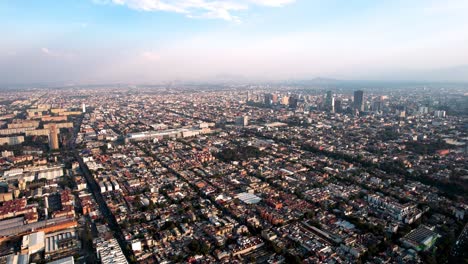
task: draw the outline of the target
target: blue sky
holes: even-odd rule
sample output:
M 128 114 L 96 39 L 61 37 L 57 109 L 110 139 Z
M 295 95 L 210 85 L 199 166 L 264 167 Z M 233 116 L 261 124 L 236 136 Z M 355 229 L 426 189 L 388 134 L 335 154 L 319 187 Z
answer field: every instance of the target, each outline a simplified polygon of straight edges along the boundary
M 0 5 L 0 29 L 3 37 L 0 43 L 0 83 L 57 82 L 93 83 L 104 82 L 122 82 L 145 83 L 172 80 L 209 80 L 221 75 L 242 76 L 250 80 L 308 79 L 320 76 L 345 79 L 441 79 L 468 80 L 466 76 L 447 76 L 447 68 L 468 65 L 468 0 L 433 0 L 392 1 L 358 0 L 354 1 L 324 0 L 86 0 L 40 0 L 1 0 Z M 439 68 L 445 75 L 437 75 Z

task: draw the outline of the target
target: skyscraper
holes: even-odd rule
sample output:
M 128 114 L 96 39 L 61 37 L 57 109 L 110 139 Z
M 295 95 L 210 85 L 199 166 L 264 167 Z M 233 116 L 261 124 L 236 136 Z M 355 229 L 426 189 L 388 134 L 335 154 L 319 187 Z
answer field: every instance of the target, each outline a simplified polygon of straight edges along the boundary
M 335 110 L 335 99 L 333 94 L 332 91 L 327 91 L 326 95 L 325 106 L 326 110 L 332 112 L 336 111 Z
M 298 97 L 295 95 L 291 95 L 289 98 L 289 108 L 296 109 L 298 105 Z
M 277 104 L 278 102 L 278 95 L 277 94 L 273 94 L 272 97 L 272 102 L 273 104 Z
M 236 121 L 236 125 L 241 126 L 243 127 L 248 126 L 248 116 L 241 116 L 237 118 Z
M 355 109 L 361 112 L 364 111 L 364 92 L 362 90 L 358 90 L 354 92 L 354 109 Z
M 342 109 L 341 100 L 336 100 L 335 103 L 335 110 L 337 113 L 341 113 L 342 111 Z
M 58 133 L 58 129 L 56 124 L 51 124 L 49 127 L 49 146 L 51 150 L 55 150 L 59 149 Z
M 378 100 L 380 101 L 374 101 L 372 105 L 372 111 L 375 112 L 380 113 L 382 110 L 382 101 Z
M 82 112 L 85 113 L 86 113 L 86 105 L 84 102 L 82 105 Z
M 265 105 L 271 105 L 273 102 L 273 94 L 269 93 L 266 93 L 264 96 L 264 101 Z

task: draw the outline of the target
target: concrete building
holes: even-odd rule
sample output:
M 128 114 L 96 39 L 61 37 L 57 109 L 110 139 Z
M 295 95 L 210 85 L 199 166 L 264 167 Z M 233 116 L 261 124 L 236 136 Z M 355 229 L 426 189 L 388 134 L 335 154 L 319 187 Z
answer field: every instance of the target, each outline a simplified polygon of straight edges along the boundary
M 362 90 L 358 90 L 354 92 L 354 109 L 360 111 L 360 112 L 364 111 L 364 92 Z
M 50 132 L 49 133 L 49 129 L 34 129 L 36 130 L 31 130 L 25 131 L 25 135 L 28 136 L 48 136 Z
M 44 129 L 50 129 L 51 126 L 55 125 L 57 129 L 64 128 L 73 128 L 73 122 L 63 122 L 59 123 L 48 123 L 43 125 L 44 127 Z
M 70 257 L 67 257 L 60 259 L 50 262 L 46 263 L 49 264 L 74 264 L 74 257 L 72 256 L 68 256 Z
M 418 110 L 419 114 L 423 115 L 428 114 L 429 110 L 427 106 L 420 106 Z
M 446 111 L 440 110 L 436 110 L 438 111 L 434 111 L 434 117 L 443 118 L 447 117 L 446 116 Z
M 77 238 L 76 230 L 72 229 L 67 229 L 69 230 L 65 230 L 45 235 L 45 253 L 47 258 L 50 258 L 52 256 L 62 255 L 65 253 L 69 254 L 70 252 L 74 252 L 78 250 L 81 246 Z
M 0 145 L 15 145 L 20 144 L 24 142 L 24 136 L 13 136 L 11 137 L 0 137 Z
M 192 129 L 186 128 L 182 128 L 178 129 L 172 129 L 157 131 L 150 131 L 134 133 L 128 133 L 124 141 L 128 142 L 137 141 L 161 139 L 170 138 L 175 138 L 190 137 L 205 133 L 209 133 L 212 131 L 208 128 L 203 129 L 191 128 Z
M 39 125 L 39 121 L 23 121 L 21 122 L 16 122 L 8 124 L 7 126 L 9 129 L 24 128 L 37 128 Z
M 57 125 L 55 124 L 50 124 L 49 127 L 49 146 L 51 150 L 58 150 L 59 148 L 58 131 Z
M 6 264 L 28 264 L 29 262 L 29 254 L 19 254 L 13 255 L 14 254 L 7 256 L 6 260 Z
M 331 112 L 335 112 L 335 99 L 333 94 L 332 91 L 327 91 L 325 101 L 325 107 L 327 111 Z
M 424 225 L 420 225 L 418 228 L 413 230 L 402 238 L 401 240 L 404 245 L 408 247 L 412 248 L 418 251 L 423 251 L 427 250 L 432 247 L 435 243 L 436 239 L 440 236 L 438 234 L 434 232 L 434 228 L 430 228 Z
M 95 239 L 96 251 L 99 260 L 104 264 L 113 263 L 125 264 L 128 263 L 116 239 L 114 238 L 107 240 L 102 240 L 101 238 Z
M 236 121 L 236 125 L 239 126 L 244 126 L 242 127 L 248 126 L 248 116 L 241 116 L 237 118 Z
M 23 253 L 33 254 L 43 250 L 45 249 L 45 234 L 43 231 L 39 231 L 41 232 L 38 232 L 23 236 L 21 250 L 22 248 Z

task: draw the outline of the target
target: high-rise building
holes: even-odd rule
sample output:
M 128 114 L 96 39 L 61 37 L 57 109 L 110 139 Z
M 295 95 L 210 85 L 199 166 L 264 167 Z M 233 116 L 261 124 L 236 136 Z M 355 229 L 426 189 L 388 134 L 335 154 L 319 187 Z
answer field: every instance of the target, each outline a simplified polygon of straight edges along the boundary
M 420 106 L 418 110 L 419 114 L 423 115 L 428 114 L 429 110 L 430 109 L 426 106 Z
M 57 125 L 55 124 L 50 124 L 49 127 L 49 146 L 51 150 L 55 150 L 59 149 L 58 131 Z
M 298 97 L 295 95 L 291 95 L 289 98 L 289 107 L 295 109 L 297 108 L 298 104 Z
M 273 101 L 273 94 L 269 93 L 267 93 L 263 96 L 265 96 L 264 101 L 265 105 L 271 105 Z
M 382 110 L 382 103 L 379 99 L 379 101 L 374 101 L 372 105 L 372 111 L 375 112 L 380 113 Z
M 82 112 L 85 113 L 86 113 L 86 105 L 84 102 L 82 105 Z
M 335 103 L 335 111 L 338 113 L 342 112 L 342 107 L 341 100 L 336 100 Z
M 332 91 L 327 91 L 326 96 L 325 102 L 325 106 L 326 110 L 331 112 L 335 112 L 335 99 L 333 94 Z
M 358 90 L 354 92 L 354 109 L 359 110 L 357 111 L 363 112 L 364 110 L 364 92 L 362 90 Z
M 287 96 L 283 96 L 281 99 L 281 104 L 284 105 L 288 105 L 289 103 L 289 97 Z
M 446 116 L 446 111 L 440 110 L 436 110 L 438 111 L 434 111 L 434 117 L 443 118 L 447 117 Z
M 277 104 L 278 102 L 278 95 L 277 94 L 273 94 L 272 97 L 272 102 L 273 104 Z
M 248 116 L 241 116 L 237 118 L 236 121 L 236 125 L 246 127 L 244 126 L 248 126 Z

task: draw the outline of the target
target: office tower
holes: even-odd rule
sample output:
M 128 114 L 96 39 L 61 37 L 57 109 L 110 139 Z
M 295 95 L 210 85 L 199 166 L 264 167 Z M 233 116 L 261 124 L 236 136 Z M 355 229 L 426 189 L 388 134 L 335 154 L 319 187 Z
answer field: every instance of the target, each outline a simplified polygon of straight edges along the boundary
M 362 90 L 358 90 L 354 92 L 354 109 L 359 110 L 357 111 L 363 112 L 364 110 L 364 92 Z
M 248 116 L 241 116 L 237 118 L 236 121 L 236 125 L 246 127 L 244 126 L 248 126 Z
M 273 100 L 273 95 L 269 93 L 268 93 L 263 96 L 265 96 L 264 101 L 265 105 L 271 105 Z
M 332 91 L 327 91 L 326 94 L 326 102 L 329 103 L 330 101 L 333 96 L 333 95 Z
M 397 110 L 397 113 L 398 117 L 403 118 L 407 117 L 406 116 L 406 110 Z
M 342 109 L 341 100 L 336 100 L 335 103 L 335 111 L 338 113 L 342 112 Z
M 436 110 L 438 111 L 434 111 L 434 117 L 445 118 L 446 116 L 446 111 L 440 110 Z
M 335 112 L 335 99 L 333 94 L 332 91 L 327 91 L 326 96 L 325 102 L 325 106 L 326 110 L 331 112 Z
M 380 101 L 375 101 L 374 103 L 373 101 L 372 107 L 372 111 L 377 112 L 381 112 L 382 110 L 382 102 Z
M 335 98 L 333 97 L 332 96 L 331 101 L 329 106 L 330 112 L 333 112 L 334 113 L 336 109 L 335 108 Z
M 287 96 L 283 96 L 281 99 L 281 104 L 284 105 L 288 105 L 289 103 L 289 97 Z
M 86 106 L 84 102 L 82 105 L 82 112 L 85 113 L 86 113 Z
M 418 111 L 419 113 L 419 114 L 423 115 L 428 114 L 429 110 L 428 107 L 424 106 L 420 106 Z
M 289 99 L 289 107 L 294 109 L 297 108 L 298 104 L 298 99 L 296 95 L 291 95 Z
M 278 95 L 277 94 L 273 94 L 272 97 L 272 102 L 273 104 L 277 104 L 278 102 Z
M 402 105 L 396 107 L 396 112 L 397 116 L 401 118 L 405 118 L 406 116 L 406 106 Z
M 55 124 L 50 124 L 49 129 L 49 146 L 51 150 L 55 150 L 59 149 L 58 131 L 57 125 Z

